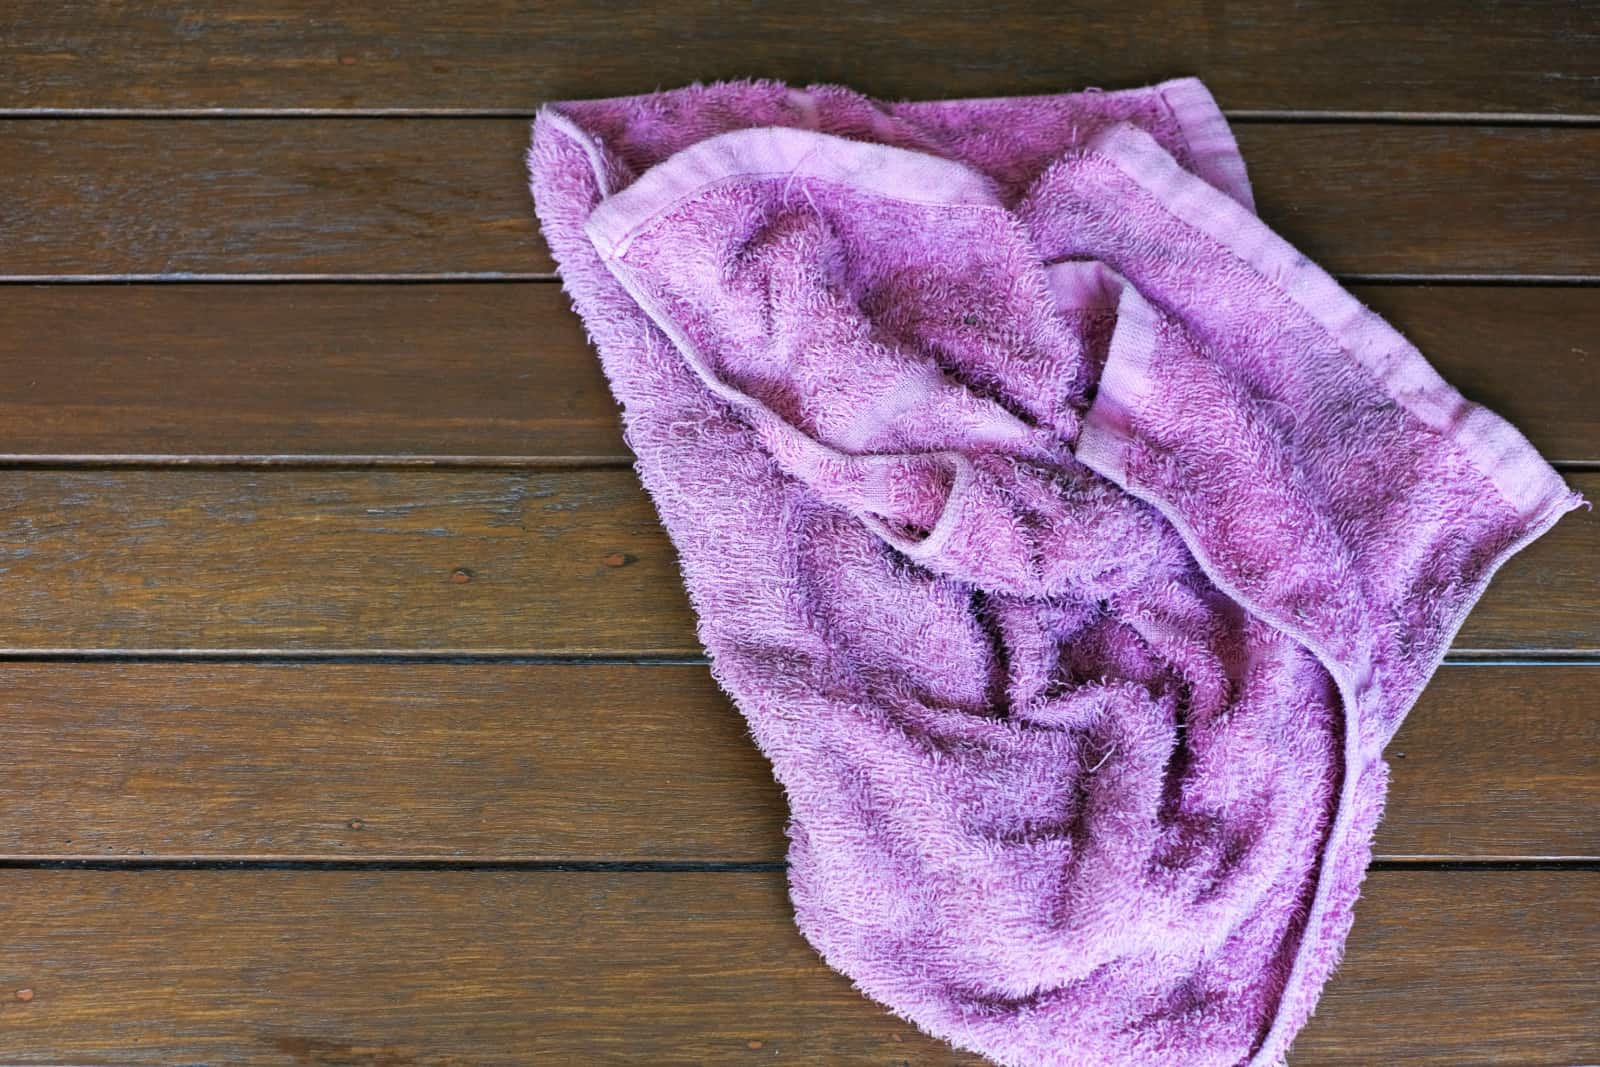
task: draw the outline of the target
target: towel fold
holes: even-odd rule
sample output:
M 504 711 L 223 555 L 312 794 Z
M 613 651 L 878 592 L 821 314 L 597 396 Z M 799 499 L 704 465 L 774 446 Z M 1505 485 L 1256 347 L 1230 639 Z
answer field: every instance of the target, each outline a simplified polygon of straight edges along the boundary
M 1582 501 L 1508 422 L 1459 396 L 1403 337 L 1259 220 L 1233 134 L 1204 85 L 1185 78 L 1129 90 L 937 102 L 879 102 L 844 88 L 746 80 L 542 107 L 527 158 L 539 223 L 618 400 L 638 472 L 675 547 L 713 675 L 741 711 L 788 798 L 789 892 L 803 936 L 862 992 L 933 1035 L 1007 1065 L 1278 1065 L 1341 956 L 1388 783 L 1383 751 L 1498 566 Z

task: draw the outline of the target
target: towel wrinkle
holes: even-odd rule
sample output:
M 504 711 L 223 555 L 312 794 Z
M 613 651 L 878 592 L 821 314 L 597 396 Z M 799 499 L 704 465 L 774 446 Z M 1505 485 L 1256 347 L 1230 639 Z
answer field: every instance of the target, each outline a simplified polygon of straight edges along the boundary
M 950 101 L 877 101 L 841 86 L 735 81 L 541 107 L 526 158 L 538 221 L 618 402 L 637 473 L 672 540 L 709 663 L 786 792 L 789 894 L 800 933 L 864 994 L 933 1035 L 1010 1067 L 1278 1067 L 1340 960 L 1388 791 L 1386 747 L 1499 566 L 1582 501 L 1510 423 L 1459 396 L 1408 341 L 1257 217 L 1246 167 L 1220 108 L 1196 78 L 1128 89 Z

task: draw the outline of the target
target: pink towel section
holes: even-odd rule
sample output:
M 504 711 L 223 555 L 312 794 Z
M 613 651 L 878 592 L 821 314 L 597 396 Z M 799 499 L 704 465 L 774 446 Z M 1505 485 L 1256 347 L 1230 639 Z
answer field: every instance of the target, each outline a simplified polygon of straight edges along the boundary
M 1386 747 L 1498 567 L 1582 501 L 1509 423 L 1454 391 L 1401 335 L 1260 221 L 1229 124 L 1198 79 L 1113 91 L 929 102 L 879 102 L 842 87 L 741 80 L 541 108 L 527 159 L 540 226 L 619 403 L 636 470 L 672 540 L 714 676 L 742 714 L 789 801 L 789 890 L 800 932 L 859 991 L 930 1034 L 1004 1065 L 1267 1067 L 1281 1063 L 1342 955 L 1387 789 Z

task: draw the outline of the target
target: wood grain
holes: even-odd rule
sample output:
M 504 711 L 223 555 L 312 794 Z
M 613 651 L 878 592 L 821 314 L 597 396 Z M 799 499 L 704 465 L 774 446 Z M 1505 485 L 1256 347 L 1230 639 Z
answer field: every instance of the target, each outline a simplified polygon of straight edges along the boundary
M 736 710 L 702 665 L 122 663 L 0 664 L 0 706 L 11 745 L 0 801 L 11 816 L 0 830 L 0 859 L 126 858 L 294 860 L 783 863 L 786 853 L 784 796 Z M 1389 749 L 1393 785 L 1376 846 L 1377 859 L 1600 859 L 1600 667 L 1446 667 L 1437 675 Z
M 1287 240 L 1331 272 L 1425 272 L 1493 275 L 1523 273 L 1600 274 L 1600 251 L 1593 257 L 1575 249 L 1574 240 L 1600 250 L 1600 224 L 1586 207 L 1600 191 L 1600 128 L 1543 130 L 1472 127 L 1369 126 L 1317 123 L 1282 126 L 1249 124 L 1234 131 L 1255 190 L 1258 215 Z M 1326 224 L 1340 218 L 1360 234 L 1350 245 Z M 1512 244 L 1500 251 L 1480 239 L 1489 233 Z M 1494 181 L 1484 181 L 1484 167 L 1498 171 Z M 1578 199 L 1564 202 L 1563 190 L 1572 189 Z M 1468 214 L 1448 222 L 1446 217 L 1458 209 Z
M 737 1064 L 766 1062 L 972 1065 L 982 1062 L 928 1038 L 857 992 L 819 959 L 795 929 L 782 873 L 427 871 L 139 871 L 9 870 L 0 874 L 8 910 L 0 942 L 0 1058 L 18 1064 L 62 1062 L 283 1064 L 498 1065 L 541 1059 L 584 1064 Z M 1588 1062 L 1600 1051 L 1600 878 L 1589 872 L 1379 872 L 1368 875 L 1345 960 L 1291 1056 L 1294 1067 L 1347 1067 L 1350 1063 L 1541 1067 Z
M 61 470 L 24 468 L 0 478 L 0 590 L 10 610 L 0 625 L 0 651 L 135 650 L 436 651 L 569 655 L 693 655 L 701 652 L 671 544 L 633 471 L 254 471 L 197 469 Z M 1573 512 L 1503 568 L 1457 637 L 1459 650 L 1500 653 L 1600 649 L 1595 513 Z M 1592 499 L 1600 495 L 1600 471 L 1571 474 L 1571 484 Z
M 702 666 L 467 664 L 126 663 L 0 664 L 0 705 L 13 745 L 0 796 L 14 814 L 0 831 L 0 856 L 597 861 L 784 861 L 784 798 L 737 712 Z
M 1228 109 L 1596 113 L 1597 21 L 1591 6 L 1521 0 L 1485 5 L 1461 1 L 1420 5 L 1388 0 L 1352 12 L 1331 3 L 1287 5 L 1261 0 L 1198 6 L 1165 0 L 1142 8 L 1139 20 L 1110 0 L 1054 5 L 1002 0 L 978 8 L 948 0 L 901 8 L 822 0 L 802 5 L 731 5 L 675 0 L 647 5 L 557 2 L 498 3 L 408 0 L 329 5 L 303 0 L 172 6 L 151 1 L 57 0 L 49 5 L 17 5 L 0 20 L 0 106 L 11 108 L 433 108 L 529 110 L 543 99 L 614 95 L 714 78 L 748 76 L 844 82 L 865 91 L 895 97 L 1020 94 L 1140 84 L 1182 74 L 1201 75 Z
M 1357 1063 L 1467 1067 L 1549 1067 L 1600 1060 L 1600 875 L 1595 872 L 1440 871 L 1368 873 L 1343 963 L 1328 986 L 1316 1014 L 1291 1050 L 1291 1067 L 1343 1066 Z M 1517 978 L 1502 984 L 1501 976 L 1510 973 Z
M 175 284 L 163 286 L 17 286 L 0 305 L 0 363 L 11 370 L 0 400 L 0 448 L 9 458 L 79 456 L 118 459 L 324 458 L 344 462 L 628 463 L 632 458 L 622 441 L 620 414 L 568 298 L 555 284 L 281 285 Z M 1514 422 L 1552 462 L 1600 463 L 1600 288 L 1555 286 L 1353 285 L 1351 291 L 1408 336 L 1452 385 Z
M 12 471 L 0 484 L 0 589 L 11 611 L 0 625 L 0 647 L 47 649 L 249 649 L 534 651 L 557 654 L 697 652 L 693 623 L 669 543 L 633 472 L 253 472 L 183 469 L 110 471 Z
M 505 1063 L 979 1065 L 854 992 L 797 934 L 785 889 L 782 791 L 703 662 L 671 545 L 631 470 L 614 405 L 537 230 L 522 159 L 538 105 L 741 76 L 842 83 L 881 97 L 944 98 L 1119 88 L 1199 74 L 1232 117 L 1264 220 L 1417 342 L 1446 379 L 1520 426 L 1549 459 L 1600 467 L 1599 287 L 1600 242 L 1600 9 L 1585 3 L 1178 4 L 1071 3 L 773 4 L 254 0 L 225 4 L 64 0 L 0 7 L 0 356 L 11 372 L 0 395 L 0 677 L 10 753 L 0 836 L 0 1062 L 488 1067 Z M 1446 665 L 1389 747 L 1394 783 L 1346 956 L 1289 1061 L 1293 1067 L 1553 1067 L 1600 1062 L 1600 665 Z M 1578 511 L 1505 567 L 1458 637 L 1459 659 L 1600 654 L 1600 517 Z M 683 658 L 684 663 L 504 662 L 499 656 Z M 1567 474 L 1593 500 L 1600 469 Z M 162 285 L 26 285 L 145 278 Z
M 633 458 L 622 441 L 620 413 L 569 299 L 556 284 L 450 284 L 30 286 L 14 287 L 0 304 L 0 361 L 13 370 L 9 388 L 0 393 L 1 447 L 9 454 L 170 457 L 374 457 L 397 463 L 418 457 L 559 463 L 587 460 L 623 465 Z
M 31 120 L 0 121 L 0 239 L 5 246 L 4 277 L 233 275 L 546 275 L 554 267 L 537 229 L 523 165 L 530 125 L 522 119 L 403 119 Z M 1237 130 L 1264 220 L 1324 268 L 1344 274 L 1600 275 L 1600 214 L 1590 210 L 1600 182 L 1600 126 L 1571 128 L 1251 123 Z
M 1390 794 L 1374 850 L 1386 859 L 1600 858 L 1600 754 L 1600 666 L 1447 666 L 1437 673 L 1385 752 L 1391 767 Z

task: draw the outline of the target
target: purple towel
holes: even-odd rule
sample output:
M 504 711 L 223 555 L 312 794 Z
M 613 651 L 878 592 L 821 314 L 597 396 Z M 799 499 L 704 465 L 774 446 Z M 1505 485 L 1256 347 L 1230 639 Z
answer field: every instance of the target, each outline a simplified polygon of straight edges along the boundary
M 1259 220 L 1231 129 L 1203 84 L 1189 77 L 1129 90 L 931 102 L 882 102 L 838 86 L 739 81 L 542 107 L 527 158 L 540 225 L 620 405 L 636 468 L 673 542 L 715 679 L 732 697 L 788 797 L 789 891 L 800 931 L 856 988 L 929 1033 L 1007 1065 L 1278 1065 L 1341 955 L 1387 788 L 1383 751 L 1498 566 L 1583 501 L 1508 422 L 1457 393 L 1401 335 Z

